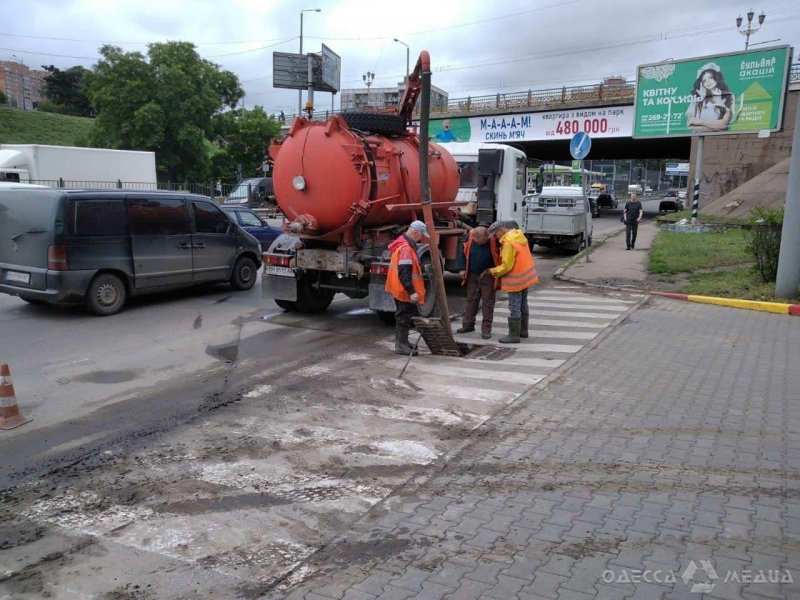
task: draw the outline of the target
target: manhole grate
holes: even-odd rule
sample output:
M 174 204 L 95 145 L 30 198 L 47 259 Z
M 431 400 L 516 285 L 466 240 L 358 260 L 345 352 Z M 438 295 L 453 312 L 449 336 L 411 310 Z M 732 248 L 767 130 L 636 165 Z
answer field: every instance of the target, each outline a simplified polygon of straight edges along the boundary
M 492 361 L 500 361 L 514 355 L 516 351 L 516 348 L 499 347 L 491 345 L 481 345 L 466 354 L 467 358 Z
M 459 345 L 445 330 L 441 319 L 436 318 L 413 317 L 414 326 L 420 333 L 433 354 L 438 355 L 460 357 L 464 355 Z

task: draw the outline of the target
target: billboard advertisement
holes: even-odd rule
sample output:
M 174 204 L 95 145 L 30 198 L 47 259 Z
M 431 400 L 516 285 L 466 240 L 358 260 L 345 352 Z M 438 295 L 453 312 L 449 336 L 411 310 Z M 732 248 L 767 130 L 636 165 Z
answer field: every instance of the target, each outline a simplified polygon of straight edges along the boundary
M 320 86 L 314 88 L 323 91 L 335 93 L 339 91 L 340 87 L 341 63 L 341 57 L 324 44 L 322 44 L 321 59 L 321 79 Z
M 790 46 L 778 47 L 640 66 L 637 70 L 637 78 L 633 137 L 640 138 L 752 133 L 767 130 L 775 131 L 780 130 L 791 55 Z
M 630 137 L 632 132 L 633 106 L 614 106 L 616 107 L 584 108 L 542 112 L 430 120 L 431 138 L 438 142 L 498 142 L 554 140 L 570 140 L 576 133 L 583 132 L 594 138 L 623 137 Z

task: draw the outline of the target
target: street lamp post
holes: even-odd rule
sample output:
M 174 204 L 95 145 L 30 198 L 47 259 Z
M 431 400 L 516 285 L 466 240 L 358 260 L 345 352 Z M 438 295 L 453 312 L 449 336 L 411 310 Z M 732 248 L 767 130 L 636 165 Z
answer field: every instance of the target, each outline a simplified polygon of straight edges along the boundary
M 397 38 L 394 38 L 394 42 L 400 43 L 406 47 L 406 78 L 409 76 L 410 72 L 409 73 L 410 65 L 409 60 L 410 56 L 410 52 L 409 45 Z
M 766 16 L 763 11 L 758 17 L 758 27 L 752 27 L 753 18 L 755 17 L 754 11 L 750 10 L 747 14 L 747 28 L 743 30 L 741 28 L 743 21 L 742 17 L 738 16 L 736 20 L 737 28 L 740 34 L 744 35 L 746 39 L 745 50 L 749 49 L 749 40 L 750 36 L 759 30 L 763 24 Z
M 362 75 L 362 78 L 368 89 L 367 94 L 367 105 L 369 105 L 370 99 L 370 88 L 374 80 L 375 74 L 374 72 L 369 72 L 369 71 Z
M 300 11 L 300 54 L 303 55 L 303 17 L 305 12 L 321 12 L 322 9 L 318 8 L 313 9 L 304 9 Z M 302 90 L 298 90 L 298 118 L 302 113 Z

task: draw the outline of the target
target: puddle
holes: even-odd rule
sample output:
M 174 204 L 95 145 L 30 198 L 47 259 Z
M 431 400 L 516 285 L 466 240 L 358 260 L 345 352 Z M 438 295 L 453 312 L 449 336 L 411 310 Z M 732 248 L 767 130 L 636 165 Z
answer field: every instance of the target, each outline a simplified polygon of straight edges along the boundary
M 72 378 L 73 381 L 106 384 L 115 384 L 133 380 L 137 378 L 139 373 L 135 370 L 124 370 L 110 371 L 95 371 L 79 375 Z

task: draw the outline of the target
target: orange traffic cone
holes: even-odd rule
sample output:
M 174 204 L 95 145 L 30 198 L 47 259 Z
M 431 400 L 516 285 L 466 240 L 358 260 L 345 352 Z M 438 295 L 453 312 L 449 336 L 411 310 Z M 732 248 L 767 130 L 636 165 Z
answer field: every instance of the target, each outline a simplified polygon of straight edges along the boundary
M 15 428 L 30 421 L 32 419 L 26 419 L 20 412 L 17 403 L 14 388 L 10 376 L 10 370 L 7 364 L 2 364 L 0 367 L 0 429 L 6 430 Z

